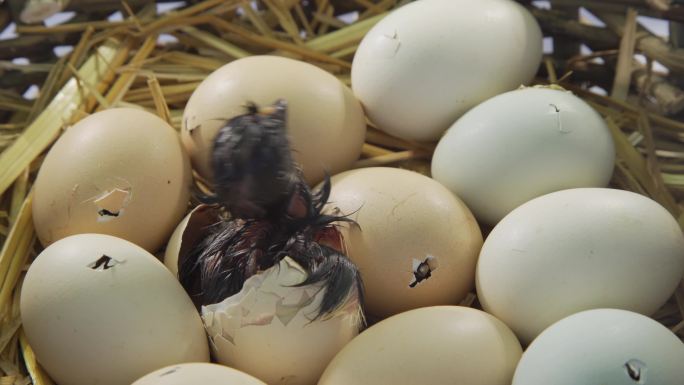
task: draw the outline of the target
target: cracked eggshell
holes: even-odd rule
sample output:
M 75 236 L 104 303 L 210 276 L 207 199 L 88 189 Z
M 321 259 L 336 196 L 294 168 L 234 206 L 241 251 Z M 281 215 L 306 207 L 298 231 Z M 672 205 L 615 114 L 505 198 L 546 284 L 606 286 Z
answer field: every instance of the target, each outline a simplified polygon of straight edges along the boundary
M 265 383 L 249 375 L 234 369 L 221 365 L 206 363 L 184 363 L 182 364 L 169 366 L 155 371 L 146 375 L 135 382 L 131 385 L 186 385 L 190 384 L 207 385 L 266 385 Z
M 667 385 L 681 384 L 684 379 L 684 345 L 680 339 L 664 326 L 649 318 L 629 311 L 610 309 L 596 309 L 575 314 L 557 322 L 542 332 L 532 343 L 524 353 L 515 372 L 513 385 L 575 385 L 579 384 L 594 385 Z
M 500 95 L 486 101 L 469 111 L 453 125 L 441 139 L 435 151 L 432 162 L 432 176 L 462 198 L 480 221 L 493 225 L 518 206 L 538 196 L 565 189 L 583 187 L 604 187 L 609 183 L 614 167 L 615 151 L 611 133 L 600 115 L 581 99 L 566 91 L 544 88 L 525 88 Z
M 677 222 L 667 210 L 654 201 L 642 195 L 622 190 L 591 188 L 565 190 L 545 195 L 524 204 L 511 212 L 489 234 L 481 251 L 477 268 L 477 293 L 483 308 L 503 321 L 527 344 L 543 330 L 555 322 L 576 312 L 597 308 L 620 308 L 650 316 L 667 301 L 678 285 L 684 272 L 684 236 Z
M 184 213 L 188 203 L 192 178 L 189 160 L 174 129 L 158 117 L 142 110 L 127 108 L 116 108 L 95 113 L 83 119 L 64 133 L 51 148 L 42 165 L 35 183 L 35 197 L 33 203 L 33 217 L 38 237 L 44 246 L 70 235 L 82 233 L 99 233 L 113 235 L 133 242 L 151 252 L 157 251 L 167 239 Z
M 45 249 L 30 266 L 22 287 L 20 302 L 21 317 L 27 338 L 41 364 L 52 378 L 62 385 L 114 385 L 129 384 L 143 375 L 164 366 L 187 362 L 209 361 L 209 352 L 205 332 L 197 310 L 179 283 L 155 257 L 140 247 L 122 239 L 103 234 L 80 234 L 61 239 Z
M 473 289 L 476 262 L 483 240 L 479 227 L 471 213 L 461 200 L 436 181 L 415 172 L 394 168 L 378 167 L 360 169 L 338 174 L 332 178 L 332 189 L 327 210 L 347 215 L 358 223 L 359 227 L 342 224 L 347 254 L 359 269 L 364 282 L 366 310 L 368 314 L 378 317 L 385 317 L 418 307 L 457 304 Z M 417 276 L 426 276 L 421 280 L 416 280 Z
M 179 262 L 187 252 L 197 245 L 197 244 L 208 232 L 208 227 L 216 223 L 220 220 L 218 211 L 214 206 L 206 205 L 199 205 L 192 210 L 178 225 L 171 236 L 165 250 L 164 261 L 165 266 L 172 272 L 174 276 L 178 277 Z
M 373 27 L 360 43 L 353 60 L 351 75 L 353 91 L 362 103 L 368 116 L 380 129 L 400 138 L 423 141 L 437 140 L 450 125 L 470 108 L 493 96 L 516 88 L 531 81 L 536 72 L 542 57 L 542 33 L 533 16 L 521 5 L 509 0 L 421 0 L 406 5 L 392 12 Z
M 333 360 L 322 375 L 318 385 L 405 385 L 422 384 L 439 385 L 456 384 L 479 385 L 510 385 L 515 368 L 522 353 L 521 346 L 513 333 L 505 324 L 488 314 L 472 308 L 453 306 L 439 306 L 412 310 L 389 318 L 369 328 L 348 344 Z
M 214 354 L 218 362 L 250 374 L 271 385 L 308 385 L 315 384 L 328 363 L 343 346 L 358 334 L 363 319 L 358 299 L 356 295 L 332 316 L 314 320 L 325 290 L 319 284 L 294 287 L 306 279 L 307 273 L 292 259 L 286 257 L 277 265 L 248 279 L 239 293 L 219 303 L 202 307 L 202 315 Z
M 326 172 L 335 173 L 348 169 L 359 157 L 365 136 L 366 126 L 365 116 L 361 106 L 348 87 L 331 74 L 308 63 L 288 58 L 272 56 L 253 56 L 236 60 L 211 73 L 194 91 L 185 108 L 181 133 L 183 142 L 191 157 L 194 168 L 206 179 L 212 180 L 210 157 L 214 139 L 219 129 L 230 119 L 245 112 L 245 106 L 249 101 L 262 105 L 269 105 L 279 98 L 288 102 L 287 127 L 295 159 L 301 164 L 306 180 L 313 184 L 322 180 Z

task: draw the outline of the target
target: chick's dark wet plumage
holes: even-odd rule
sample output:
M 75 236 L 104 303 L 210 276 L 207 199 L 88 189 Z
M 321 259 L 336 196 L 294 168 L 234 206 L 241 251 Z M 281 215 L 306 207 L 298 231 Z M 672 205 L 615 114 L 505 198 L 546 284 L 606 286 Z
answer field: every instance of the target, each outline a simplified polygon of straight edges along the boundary
M 217 303 L 240 291 L 246 279 L 255 274 L 278 264 L 283 257 L 289 256 L 307 271 L 308 277 L 301 285 L 322 283 L 326 290 L 317 316 L 328 315 L 343 305 L 355 294 L 361 302 L 363 291 L 360 276 L 354 264 L 343 254 L 341 236 L 334 222 L 350 221 L 346 218 L 322 214 L 322 210 L 328 199 L 331 186 L 328 177 L 319 191 L 312 191 L 306 183 L 301 172 L 293 160 L 286 132 L 286 102 L 278 101 L 272 106 L 262 109 L 253 104 L 247 107 L 247 113 L 230 120 L 219 132 L 215 140 L 212 157 L 216 193 L 210 200 L 225 208 L 231 216 L 212 226 L 208 235 L 187 255 L 179 262 L 179 279 L 197 306 Z

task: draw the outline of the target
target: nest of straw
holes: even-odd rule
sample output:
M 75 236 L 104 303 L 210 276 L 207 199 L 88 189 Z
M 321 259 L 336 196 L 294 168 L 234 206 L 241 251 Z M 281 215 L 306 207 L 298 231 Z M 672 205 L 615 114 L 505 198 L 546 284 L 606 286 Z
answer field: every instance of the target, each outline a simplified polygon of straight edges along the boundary
M 41 14 L 28 8 L 33 2 L 7 0 L 0 8 L 0 31 L 15 20 L 17 36 L 0 42 L 0 259 L 0 384 L 51 384 L 50 379 L 41 370 L 22 332 L 18 301 L 23 274 L 41 248 L 35 239 L 31 215 L 31 186 L 46 151 L 65 127 L 96 111 L 117 106 L 137 106 L 156 113 L 179 130 L 184 107 L 195 87 L 211 72 L 229 61 L 255 54 L 275 54 L 303 60 L 323 68 L 349 85 L 353 53 L 366 32 L 390 10 L 407 1 L 391 0 L 259 0 L 254 10 L 248 0 L 221 0 L 189 1 L 181 8 L 159 15 L 154 2 L 135 0 L 47 0 L 76 13 L 67 23 L 51 26 L 25 23 L 41 21 Z M 557 84 L 579 95 L 604 116 L 616 141 L 617 157 L 612 187 L 638 192 L 660 202 L 684 227 L 684 118 L 684 6 L 670 0 L 553 0 L 551 9 L 540 9 L 523 0 L 534 14 L 546 35 L 554 38 L 554 53 L 545 57 L 536 80 L 538 84 Z M 358 167 L 386 165 L 406 168 L 427 174 L 434 143 L 416 143 L 394 138 L 370 126 Z M 684 283 L 654 318 L 684 338 Z M 654 35 L 637 23 L 637 14 L 671 21 L 670 41 Z M 601 27 L 589 25 L 579 16 L 578 7 L 584 7 L 606 24 Z M 33 84 L 41 89 L 37 98 L 30 100 L 21 96 Z M 66 45 L 74 47 L 68 55 L 55 56 L 53 48 Z M 669 74 L 652 69 L 655 61 L 667 67 Z M 116 10 L 123 16 L 117 22 L 105 19 Z M 635 52 L 645 56 L 646 64 L 634 60 Z M 28 57 L 30 64 L 17 64 L 16 57 Z M 590 53 L 581 53 L 580 43 L 594 50 Z M 603 88 L 608 96 L 598 95 L 593 87 Z M 475 302 L 472 295 L 466 304 Z

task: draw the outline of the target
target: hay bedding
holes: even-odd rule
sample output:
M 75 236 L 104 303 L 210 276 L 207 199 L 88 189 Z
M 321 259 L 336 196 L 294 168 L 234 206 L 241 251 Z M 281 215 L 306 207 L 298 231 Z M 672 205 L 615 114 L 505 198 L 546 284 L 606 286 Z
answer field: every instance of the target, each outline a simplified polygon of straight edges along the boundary
M 306 0 L 260 0 L 254 10 L 247 0 L 214 0 L 181 2 L 165 5 L 178 8 L 159 14 L 153 1 L 73 0 L 65 6 L 74 16 L 64 23 L 48 26 L 40 22 L 51 7 L 64 7 L 65 0 L 7 1 L 0 5 L 0 31 L 17 21 L 16 36 L 0 41 L 0 335 L 0 384 L 50 384 L 49 378 L 41 371 L 23 334 L 18 309 L 18 299 L 23 273 L 41 248 L 35 239 L 31 216 L 31 186 L 46 151 L 65 127 L 96 111 L 110 107 L 134 105 L 154 112 L 179 129 L 184 105 L 201 80 L 226 62 L 250 55 L 271 53 L 303 60 L 327 70 L 349 85 L 352 57 L 363 35 L 389 11 L 403 2 L 396 0 Z M 554 0 L 551 9 L 534 7 L 541 2 L 519 1 L 529 6 L 546 35 L 554 38 L 554 53 L 545 56 L 535 82 L 542 84 L 557 84 L 582 97 L 605 117 L 616 141 L 617 161 L 611 186 L 648 195 L 668 209 L 683 227 L 684 168 L 684 5 L 670 0 Z M 370 126 L 358 167 L 385 165 L 407 168 L 427 174 L 434 144 L 409 142 L 389 136 Z M 684 339 L 684 283 L 670 300 L 654 317 Z M 636 21 L 637 14 L 670 21 L 670 41 L 651 33 Z M 634 60 L 634 53 L 642 55 L 646 62 Z M 592 25 L 593 16 L 605 25 Z M 27 98 L 38 87 L 37 98 Z M 593 51 L 579 50 L 582 43 Z M 465 303 L 476 303 L 473 295 Z

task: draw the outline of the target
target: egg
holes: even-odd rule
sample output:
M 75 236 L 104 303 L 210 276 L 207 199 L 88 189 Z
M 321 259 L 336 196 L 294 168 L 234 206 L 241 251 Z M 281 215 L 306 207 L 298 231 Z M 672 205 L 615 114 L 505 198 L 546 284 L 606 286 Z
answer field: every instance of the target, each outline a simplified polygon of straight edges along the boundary
M 131 108 L 115 108 L 92 114 L 66 130 L 49 151 L 39 171 L 35 184 L 35 198 L 33 204 L 33 218 L 39 240 L 45 246 L 67 236 L 82 233 L 99 233 L 113 235 L 133 242 L 151 252 L 157 251 L 166 241 L 184 213 L 188 203 L 192 177 L 189 159 L 182 147 L 178 135 L 170 125 L 151 113 Z
M 251 376 L 231 368 L 221 365 L 205 363 L 183 363 L 183 364 L 168 366 L 148 374 L 134 382 L 132 385 L 186 385 L 190 384 L 209 385 L 266 385 L 265 383 Z
M 445 385 L 449 384 L 480 385 L 509 385 L 522 351 L 521 347 L 514 334 L 500 321 L 490 315 L 476 309 L 453 306 L 438 306 L 413 310 L 393 316 L 371 327 L 349 343 L 333 360 L 322 375 L 318 385 L 411 385 L 416 384 Z
M 617 308 L 650 315 L 666 302 L 678 285 L 684 272 L 684 237 L 677 222 L 668 211 L 651 199 L 631 192 L 609 189 L 585 188 L 566 190 L 545 195 L 526 203 L 514 210 L 501 221 L 488 236 L 481 251 L 477 268 L 477 293 L 483 308 L 507 324 L 524 343 L 529 343 L 544 329 L 560 319 L 577 312 L 597 308 Z
M 650 318 L 628 311 L 612 309 L 596 309 L 572 315 L 552 325 L 536 338 L 523 355 L 515 372 L 513 385 L 575 385 L 579 384 L 594 385 L 667 385 L 681 384 L 684 379 L 684 343 L 665 327 Z
M 380 129 L 400 138 L 423 141 L 437 140 L 448 127 L 469 109 L 488 98 L 530 82 L 537 71 L 542 55 L 542 33 L 533 16 L 521 5 L 509 0 L 420 0 L 406 5 L 392 12 L 372 28 L 362 40 L 353 59 L 351 75 L 352 89 L 363 105 L 368 116 Z
M 177 281 L 155 257 L 135 244 L 112 236 L 100 234 L 80 234 L 64 238 L 47 247 L 30 266 L 21 289 L 20 308 L 24 330 L 39 362 L 59 385 L 114 385 L 129 384 L 149 372 L 165 366 L 187 362 L 209 361 L 209 350 L 201 319 L 191 300 Z
M 470 110 L 453 125 L 441 139 L 435 151 L 432 163 L 432 176 L 459 196 L 472 210 L 478 220 L 493 225 L 518 206 L 538 196 L 565 189 L 584 187 L 605 187 L 609 182 L 614 168 L 615 150 L 610 131 L 599 114 L 586 103 L 571 93 L 562 90 L 545 88 L 525 88 L 493 97 Z
M 202 307 L 202 315 L 214 355 L 218 362 L 250 374 L 271 385 L 313 385 L 336 353 L 357 334 L 362 324 L 362 315 L 358 295 L 354 295 L 346 304 L 332 314 L 316 318 L 324 293 L 322 283 L 300 286 L 296 286 L 307 279 L 307 272 L 291 258 L 285 257 L 280 263 L 247 279 L 241 291 L 219 303 Z
M 288 58 L 272 56 L 254 56 L 232 61 L 212 73 L 194 91 L 187 104 L 183 115 L 182 134 L 183 141 L 191 157 L 194 168 L 205 178 L 211 179 L 211 153 L 214 139 L 219 129 L 230 119 L 246 112 L 245 107 L 250 101 L 262 105 L 270 105 L 278 99 L 284 99 L 288 104 L 287 126 L 295 159 L 301 164 L 306 180 L 310 183 L 316 183 L 322 180 L 326 172 L 333 174 L 349 168 L 359 157 L 365 136 L 366 126 L 363 110 L 349 88 L 332 75 L 319 68 L 304 62 Z
M 378 167 L 353 170 L 334 176 L 327 210 L 347 216 L 359 225 L 341 224 L 348 255 L 358 267 L 364 282 L 367 313 L 376 317 L 385 317 L 414 308 L 427 306 L 457 304 L 473 289 L 476 261 L 482 242 L 482 234 L 469 209 L 447 189 L 432 179 L 414 172 L 395 168 Z
M 187 254 L 192 248 L 197 247 L 202 238 L 208 234 L 210 226 L 216 224 L 220 220 L 218 210 L 216 207 L 208 205 L 199 205 L 190 212 L 185 217 L 177 226 L 170 238 L 165 249 L 163 261 L 165 266 L 177 277 L 179 268 L 179 261 L 183 261 L 183 256 Z

